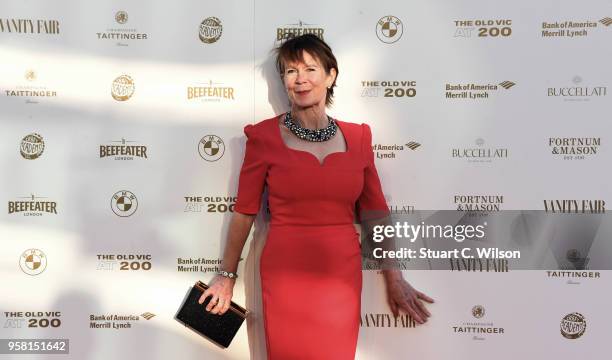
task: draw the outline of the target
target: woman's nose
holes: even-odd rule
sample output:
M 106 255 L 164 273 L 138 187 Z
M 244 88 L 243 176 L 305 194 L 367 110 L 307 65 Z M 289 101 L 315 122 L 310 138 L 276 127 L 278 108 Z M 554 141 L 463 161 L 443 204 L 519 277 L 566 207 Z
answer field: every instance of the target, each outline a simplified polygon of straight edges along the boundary
M 301 71 L 297 71 L 297 73 L 296 82 L 300 83 L 305 81 L 305 72 Z

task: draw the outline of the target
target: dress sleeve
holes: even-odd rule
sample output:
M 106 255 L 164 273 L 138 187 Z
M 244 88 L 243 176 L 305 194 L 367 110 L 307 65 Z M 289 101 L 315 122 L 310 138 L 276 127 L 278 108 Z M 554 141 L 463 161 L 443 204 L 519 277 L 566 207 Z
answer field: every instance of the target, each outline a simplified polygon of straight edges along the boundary
M 374 153 L 372 149 L 372 136 L 370 127 L 366 124 L 362 124 L 362 155 L 365 163 L 364 174 L 364 183 L 362 192 L 358 199 L 358 212 L 360 220 L 375 219 L 384 217 L 390 214 L 382 189 L 381 185 L 374 161 Z
M 244 127 L 244 132 L 247 138 L 245 153 L 243 163 L 240 171 L 237 195 L 237 199 L 234 207 L 234 211 L 245 214 L 254 215 L 258 213 L 260 206 L 268 169 L 268 163 L 265 159 L 265 140 L 258 134 L 257 130 L 253 125 L 249 124 Z

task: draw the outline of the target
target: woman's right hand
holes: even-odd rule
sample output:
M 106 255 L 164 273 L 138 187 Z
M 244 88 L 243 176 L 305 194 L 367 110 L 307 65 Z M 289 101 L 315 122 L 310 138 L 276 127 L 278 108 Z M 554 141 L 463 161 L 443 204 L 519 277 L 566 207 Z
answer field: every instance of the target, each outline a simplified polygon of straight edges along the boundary
M 203 304 L 205 300 L 208 296 L 213 296 L 206 307 L 206 311 L 216 314 L 222 315 L 229 309 L 231 300 L 233 295 L 233 288 L 236 280 L 220 275 L 216 275 L 209 284 L 209 288 L 204 291 L 199 300 L 199 304 Z

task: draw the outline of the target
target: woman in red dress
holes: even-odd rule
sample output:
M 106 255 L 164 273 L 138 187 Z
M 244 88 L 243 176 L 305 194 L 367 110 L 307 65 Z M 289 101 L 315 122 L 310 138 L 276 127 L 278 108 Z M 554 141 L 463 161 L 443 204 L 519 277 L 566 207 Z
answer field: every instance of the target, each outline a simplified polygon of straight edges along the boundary
M 205 310 L 220 314 L 227 311 L 232 295 L 239 257 L 261 203 L 264 186 L 268 187 L 271 218 L 268 235 L 260 260 L 260 271 L 268 358 L 274 360 L 313 359 L 354 359 L 359 329 L 362 280 L 359 235 L 354 228 L 355 208 L 363 220 L 364 214 L 377 214 L 383 218 L 389 213 L 374 163 L 370 127 L 365 124 L 356 124 L 333 119 L 326 115 L 325 108 L 331 104 L 338 71 L 337 62 L 329 46 L 314 35 L 304 35 L 286 41 L 277 51 L 277 65 L 291 104 L 291 111 L 243 128 L 248 139 L 239 181 L 237 199 L 231 221 L 220 274 L 216 275 L 200 299 L 201 304 L 208 295 L 213 297 Z M 383 270 L 387 288 L 387 296 L 392 312 L 397 316 L 400 308 L 409 313 L 419 323 L 426 321 L 429 313 L 421 301 L 433 302 L 426 295 L 413 289 L 403 278 L 399 270 Z

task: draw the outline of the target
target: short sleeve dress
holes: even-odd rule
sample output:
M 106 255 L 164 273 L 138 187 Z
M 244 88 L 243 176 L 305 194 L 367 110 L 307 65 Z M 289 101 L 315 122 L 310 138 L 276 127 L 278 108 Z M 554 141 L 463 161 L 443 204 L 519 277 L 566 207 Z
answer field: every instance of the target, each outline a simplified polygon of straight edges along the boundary
M 260 210 L 263 187 L 268 186 L 268 200 L 271 217 L 267 238 L 260 260 L 260 269 L 265 329 L 268 358 L 274 360 L 299 359 L 354 359 L 359 329 L 362 280 L 359 236 L 353 224 L 356 216 L 377 218 L 389 214 L 375 166 L 371 142 L 372 136 L 368 125 L 336 121 L 347 142 L 347 151 L 328 154 L 321 163 L 312 153 L 289 148 L 282 140 L 278 116 L 244 128 L 247 139 L 244 161 L 241 168 L 235 212 L 254 215 Z

